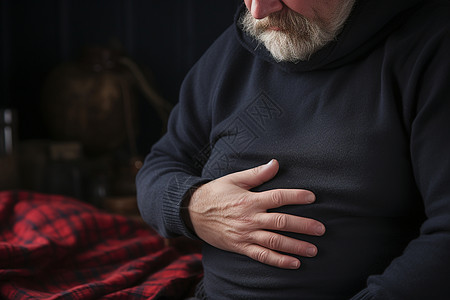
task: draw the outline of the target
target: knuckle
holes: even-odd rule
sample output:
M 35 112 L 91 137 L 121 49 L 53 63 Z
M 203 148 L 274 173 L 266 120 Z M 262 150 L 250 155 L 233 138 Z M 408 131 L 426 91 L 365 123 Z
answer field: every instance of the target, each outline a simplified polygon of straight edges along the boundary
M 301 233 L 305 233 L 309 232 L 309 229 L 311 226 L 307 220 L 304 219 L 299 222 L 298 221 L 299 230 Z
M 303 220 L 303 222 L 300 222 L 300 230 L 304 233 L 312 233 L 313 231 L 314 226 L 313 225 L 309 220 Z
M 245 193 L 239 198 L 238 199 L 235 204 L 238 208 L 243 208 L 249 206 L 252 202 L 252 198 L 250 194 Z
M 301 219 L 297 224 L 299 232 L 300 233 L 304 233 L 306 234 L 313 233 L 315 226 L 315 222 L 311 220 L 307 219 Z
M 234 228 L 231 230 L 235 236 L 237 236 L 239 241 L 244 242 L 250 242 L 254 240 L 256 238 L 254 238 L 251 230 L 252 224 L 245 221 L 240 220 L 234 224 Z
M 235 200 L 231 203 L 228 204 L 228 208 L 230 208 L 230 217 L 234 217 L 236 218 L 243 217 L 247 218 L 253 215 L 252 210 L 254 201 L 251 196 L 252 195 L 246 194 L 245 194 Z
M 304 255 L 306 253 L 307 245 L 308 245 L 310 244 L 302 243 L 298 243 L 294 248 L 295 253 L 296 253 L 300 255 Z
M 257 176 L 259 174 L 262 167 L 263 166 L 257 166 L 259 167 L 255 167 L 251 169 L 251 171 L 252 175 Z
M 255 240 L 251 232 L 242 232 L 240 235 L 239 239 L 239 243 L 243 243 L 241 242 L 248 243 L 253 243 Z
M 277 229 L 281 230 L 286 229 L 287 225 L 287 216 L 283 214 L 280 214 L 275 217 L 275 225 L 276 229 Z
M 276 262 L 277 266 L 281 267 L 282 266 L 286 265 L 286 263 L 287 259 L 283 256 L 282 256 L 278 258 Z
M 279 207 L 283 205 L 283 197 L 282 192 L 278 190 L 279 191 L 273 191 L 271 194 L 271 199 L 275 207 Z
M 255 255 L 255 259 L 260 262 L 265 263 L 268 261 L 269 254 L 269 250 L 267 249 L 262 249 L 264 250 L 259 250 Z
M 269 248 L 272 249 L 279 249 L 280 247 L 280 238 L 276 235 L 271 235 L 269 238 L 267 243 Z

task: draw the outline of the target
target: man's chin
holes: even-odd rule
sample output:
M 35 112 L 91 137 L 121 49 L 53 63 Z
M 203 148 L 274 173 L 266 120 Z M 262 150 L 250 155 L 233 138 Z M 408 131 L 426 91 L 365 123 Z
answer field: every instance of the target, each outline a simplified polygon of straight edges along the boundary
M 286 33 L 278 31 L 270 31 L 263 34 L 259 37 L 259 41 L 263 44 L 277 62 L 296 62 L 308 60 L 311 54 L 308 52 L 301 51 L 306 48 L 299 45 L 300 41 L 294 42 Z

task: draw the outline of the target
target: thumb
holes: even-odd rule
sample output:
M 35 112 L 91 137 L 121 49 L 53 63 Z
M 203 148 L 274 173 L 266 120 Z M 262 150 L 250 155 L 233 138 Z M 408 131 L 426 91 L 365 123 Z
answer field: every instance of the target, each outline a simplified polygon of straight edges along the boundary
M 249 169 L 239 172 L 233 173 L 227 176 L 234 184 L 242 188 L 249 190 L 262 184 L 268 181 L 274 177 L 277 173 L 279 169 L 279 164 L 277 160 L 273 159 L 266 164 L 258 166 L 254 168 Z

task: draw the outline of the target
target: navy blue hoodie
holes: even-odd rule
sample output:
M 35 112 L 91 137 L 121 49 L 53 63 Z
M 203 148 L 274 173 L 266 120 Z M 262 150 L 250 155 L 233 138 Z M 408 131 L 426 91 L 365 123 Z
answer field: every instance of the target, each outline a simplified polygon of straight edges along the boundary
M 174 109 L 169 121 L 168 132 L 153 148 L 137 177 L 138 203 L 144 220 L 166 237 L 183 235 L 195 238 L 183 222 L 180 212 L 181 201 L 192 187 L 222 176 L 263 164 L 275 157 L 280 163 L 280 170 L 275 178 L 254 190 L 259 191 L 278 188 L 296 188 L 312 190 L 318 199 L 313 205 L 280 207 L 277 211 L 317 219 L 325 224 L 328 232 L 321 237 L 282 233 L 318 245 L 319 253 L 315 258 L 301 258 L 302 266 L 297 270 L 284 270 L 262 264 L 244 256 L 220 250 L 207 244 L 203 246 L 204 281 L 203 290 L 209 299 L 450 299 L 450 2 L 445 0 L 359 0 L 337 39 L 313 55 L 309 61 L 297 63 L 276 63 L 263 47 L 241 32 L 237 22 L 220 37 L 189 72 L 183 84 L 178 105 Z M 242 6 L 235 20 L 246 7 Z

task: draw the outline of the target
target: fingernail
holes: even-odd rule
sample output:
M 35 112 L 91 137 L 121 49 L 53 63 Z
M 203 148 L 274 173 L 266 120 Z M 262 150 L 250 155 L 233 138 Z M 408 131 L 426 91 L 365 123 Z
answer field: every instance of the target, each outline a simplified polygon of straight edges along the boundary
M 311 247 L 307 249 L 307 254 L 309 257 L 313 257 L 317 255 L 317 249 L 315 247 Z
M 325 227 L 322 225 L 317 225 L 315 229 L 316 236 L 317 235 L 323 235 L 325 232 Z
M 291 263 L 291 268 L 294 269 L 298 269 L 300 267 L 300 263 L 299 261 L 295 261 Z
M 271 159 L 266 165 L 268 166 L 272 164 L 273 164 L 274 160 L 275 159 Z
M 314 194 L 310 193 L 312 194 L 308 194 L 306 197 L 307 204 L 308 203 L 313 203 L 315 200 L 316 199 Z

